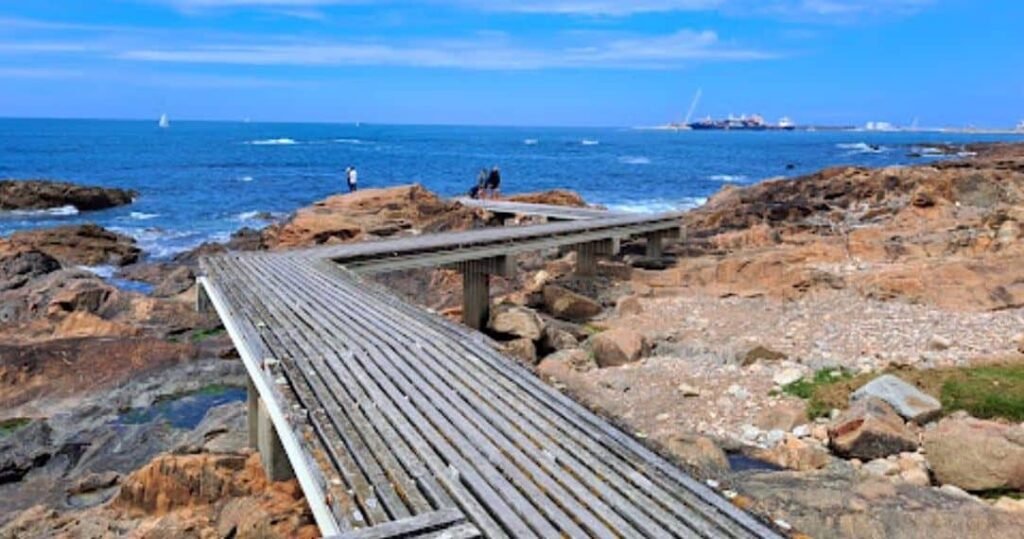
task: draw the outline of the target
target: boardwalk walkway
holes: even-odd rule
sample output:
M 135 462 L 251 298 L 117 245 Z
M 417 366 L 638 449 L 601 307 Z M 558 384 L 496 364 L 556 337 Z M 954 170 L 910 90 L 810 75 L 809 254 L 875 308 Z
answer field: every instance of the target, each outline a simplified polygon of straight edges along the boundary
M 222 318 L 250 374 L 254 398 L 250 401 L 250 434 L 272 476 L 295 472 L 323 535 L 357 538 L 406 537 L 776 537 L 772 531 L 618 429 L 545 384 L 519 363 L 501 355 L 484 335 L 423 310 L 360 276 L 360 272 L 394 268 L 493 260 L 495 246 L 552 246 L 548 242 L 595 242 L 634 233 L 657 234 L 679 222 L 662 216 L 485 230 L 275 253 L 232 254 L 203 259 L 202 297 Z

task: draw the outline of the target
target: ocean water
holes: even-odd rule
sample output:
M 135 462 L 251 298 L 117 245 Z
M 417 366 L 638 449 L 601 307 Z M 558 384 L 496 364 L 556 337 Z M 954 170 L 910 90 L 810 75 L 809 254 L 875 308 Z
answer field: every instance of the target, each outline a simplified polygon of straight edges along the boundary
M 165 258 L 209 240 L 224 240 L 241 226 L 262 227 L 267 215 L 280 217 L 333 193 L 345 191 L 344 168 L 357 166 L 362 189 L 417 182 L 444 196 L 462 195 L 472 184 L 480 168 L 497 165 L 502 169 L 504 194 L 565 187 L 580 192 L 588 201 L 625 211 L 654 211 L 694 207 L 726 184 L 751 184 L 770 177 L 800 175 L 838 164 L 877 166 L 923 162 L 936 157 L 911 158 L 914 145 L 999 140 L 1024 140 L 1022 136 L 913 133 L 821 132 L 672 132 L 614 128 L 541 128 L 203 122 L 174 122 L 165 130 L 154 121 L 58 120 L 0 119 L 0 178 L 43 178 L 134 189 L 140 193 L 134 205 L 80 215 L 70 208 L 30 213 L 0 212 L 0 236 L 22 229 L 91 222 L 134 236 L 150 257 Z

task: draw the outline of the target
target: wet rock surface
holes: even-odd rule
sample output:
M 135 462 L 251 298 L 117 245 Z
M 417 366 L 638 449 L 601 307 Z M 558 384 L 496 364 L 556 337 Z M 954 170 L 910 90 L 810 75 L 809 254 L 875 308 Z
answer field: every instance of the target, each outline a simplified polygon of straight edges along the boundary
M 71 206 L 80 211 L 100 210 L 130 204 L 138 193 L 128 190 L 77 185 L 69 183 L 44 180 L 9 180 L 0 180 L 0 210 L 31 210 L 48 209 Z
M 13 233 L 6 242 L 10 248 L 29 249 L 40 251 L 58 260 L 66 266 L 94 266 L 107 265 L 122 266 L 136 262 L 143 253 L 132 238 L 105 229 L 93 224 L 56 227 L 51 229 L 32 230 Z M 0 239 L 0 248 L 4 248 L 4 242 Z

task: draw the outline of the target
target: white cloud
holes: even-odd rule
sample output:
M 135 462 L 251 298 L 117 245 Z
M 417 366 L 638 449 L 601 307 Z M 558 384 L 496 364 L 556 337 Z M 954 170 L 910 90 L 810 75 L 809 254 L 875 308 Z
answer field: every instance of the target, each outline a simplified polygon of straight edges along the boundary
M 644 13 L 660 13 L 716 10 L 726 14 L 741 15 L 758 14 L 791 17 L 824 17 L 894 13 L 899 14 L 912 13 L 935 0 L 427 0 L 432 4 L 459 7 L 482 11 L 496 12 L 620 17 Z M 186 11 L 232 8 L 311 8 L 334 6 L 397 4 L 394 0 L 155 0 Z M 300 15 L 304 11 L 292 11 Z
M 392 66 L 494 70 L 513 70 L 559 68 L 604 68 L 655 69 L 672 68 L 696 61 L 725 61 L 770 59 L 777 55 L 767 52 L 729 46 L 722 43 L 714 32 L 683 30 L 669 35 L 614 39 L 602 42 L 581 43 L 563 47 L 533 48 L 519 46 L 500 36 L 485 36 L 481 39 L 463 40 L 438 40 L 426 42 L 401 44 L 375 43 L 349 43 L 319 44 L 307 43 L 234 45 L 216 44 L 177 48 L 139 48 L 118 53 L 117 58 L 137 61 L 199 64 L 317 66 Z
M 79 78 L 83 76 L 83 72 L 79 70 L 54 68 L 35 68 L 13 67 L 4 67 L 0 66 L 0 78 L 9 79 L 42 79 L 53 80 Z

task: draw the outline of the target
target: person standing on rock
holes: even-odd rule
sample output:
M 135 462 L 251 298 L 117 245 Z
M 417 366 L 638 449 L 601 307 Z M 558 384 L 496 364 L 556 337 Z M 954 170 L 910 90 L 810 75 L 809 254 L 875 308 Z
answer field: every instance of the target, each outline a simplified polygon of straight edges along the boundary
M 346 170 L 346 176 L 349 192 L 355 192 L 357 189 L 357 172 L 355 168 L 350 166 Z
M 501 180 L 499 168 L 494 166 L 487 177 L 485 185 L 485 191 L 489 198 L 495 199 L 499 197 L 500 193 L 500 186 Z

